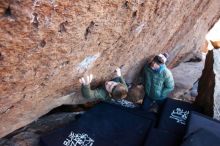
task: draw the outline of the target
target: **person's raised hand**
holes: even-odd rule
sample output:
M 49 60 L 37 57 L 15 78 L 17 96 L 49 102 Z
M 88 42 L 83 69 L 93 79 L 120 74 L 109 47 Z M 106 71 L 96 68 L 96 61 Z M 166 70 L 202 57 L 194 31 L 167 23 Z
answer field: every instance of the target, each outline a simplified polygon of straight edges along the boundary
M 121 70 L 118 66 L 116 69 L 116 75 L 120 77 L 121 75 Z
M 79 79 L 79 82 L 84 85 L 89 85 L 91 82 L 93 78 L 93 75 L 91 73 L 89 76 L 88 74 L 85 78 L 83 77 Z

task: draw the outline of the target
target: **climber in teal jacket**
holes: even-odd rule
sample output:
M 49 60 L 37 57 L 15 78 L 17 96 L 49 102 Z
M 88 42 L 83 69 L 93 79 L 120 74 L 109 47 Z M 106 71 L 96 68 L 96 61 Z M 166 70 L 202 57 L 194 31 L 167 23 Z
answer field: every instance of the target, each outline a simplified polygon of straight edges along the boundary
M 144 86 L 145 91 L 145 95 L 142 106 L 143 106 L 144 109 L 148 109 L 152 104 L 152 103 L 156 103 L 160 106 L 161 106 L 167 97 L 170 92 L 174 89 L 174 80 L 171 71 L 167 68 L 165 64 L 167 60 L 168 54 L 166 53 L 162 54 L 160 54 L 154 57 L 152 61 L 144 66 L 142 82 Z

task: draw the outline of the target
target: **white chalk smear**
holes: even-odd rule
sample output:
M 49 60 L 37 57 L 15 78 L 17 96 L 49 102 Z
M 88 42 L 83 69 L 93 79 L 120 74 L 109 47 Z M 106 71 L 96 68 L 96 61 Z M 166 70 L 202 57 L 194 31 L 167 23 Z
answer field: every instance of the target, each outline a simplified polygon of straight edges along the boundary
M 88 56 L 84 58 L 84 60 L 80 62 L 77 66 L 77 70 L 81 72 L 82 71 L 89 69 L 91 66 L 92 68 L 92 65 L 97 59 L 98 58 L 100 57 L 100 53 L 96 53 L 98 54 Z
M 136 27 L 134 31 L 136 37 L 140 34 L 143 29 L 143 28 L 145 25 L 146 24 L 142 23 Z

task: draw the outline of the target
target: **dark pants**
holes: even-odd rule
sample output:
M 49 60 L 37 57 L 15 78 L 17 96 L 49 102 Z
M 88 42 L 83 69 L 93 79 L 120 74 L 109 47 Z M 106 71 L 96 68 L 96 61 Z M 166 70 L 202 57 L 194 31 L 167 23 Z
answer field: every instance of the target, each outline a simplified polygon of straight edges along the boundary
M 154 100 L 149 97 L 145 95 L 142 105 L 142 109 L 145 110 L 150 110 L 152 108 L 158 108 L 159 112 L 160 111 L 164 104 L 166 100 L 167 99 L 159 100 Z

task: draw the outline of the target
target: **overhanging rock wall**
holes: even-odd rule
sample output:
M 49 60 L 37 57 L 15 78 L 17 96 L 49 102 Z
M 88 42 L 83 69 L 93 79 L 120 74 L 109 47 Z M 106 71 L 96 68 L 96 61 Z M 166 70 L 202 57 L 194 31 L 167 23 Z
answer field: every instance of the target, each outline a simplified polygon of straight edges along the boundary
M 171 55 L 170 67 L 172 66 L 180 59 L 189 53 L 198 50 L 205 41 L 205 34 L 218 19 L 220 15 L 220 5 L 219 0 L 180 0 L 176 1 L 166 0 L 130 0 L 126 1 L 104 0 L 72 0 L 67 1 L 61 0 L 5 0 L 0 2 L 0 137 L 4 136 L 9 133 L 31 122 L 55 107 L 64 104 L 75 104 L 84 102 L 80 94 L 78 78 L 89 73 L 93 73 L 96 78 L 96 83 L 103 79 L 109 79 L 111 74 L 116 66 L 123 66 L 122 71 L 126 76 L 126 79 L 130 82 L 143 64 L 144 59 L 151 55 L 161 52 L 169 51 Z

